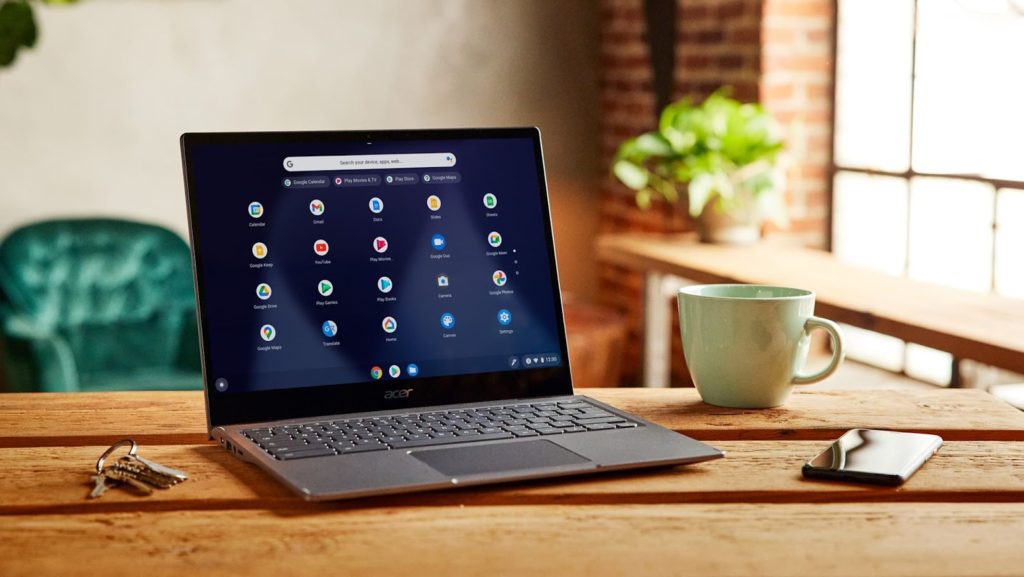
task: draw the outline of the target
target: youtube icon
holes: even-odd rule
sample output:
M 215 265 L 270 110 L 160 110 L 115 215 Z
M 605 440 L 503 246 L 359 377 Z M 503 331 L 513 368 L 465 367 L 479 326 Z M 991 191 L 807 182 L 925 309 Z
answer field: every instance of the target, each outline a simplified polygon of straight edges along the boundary
M 389 245 L 387 240 L 383 237 L 376 237 L 373 242 L 373 246 L 374 250 L 378 253 L 383 253 L 387 251 Z
M 319 256 L 323 256 L 327 254 L 329 250 L 329 246 L 326 240 L 319 239 L 314 244 L 314 252 Z

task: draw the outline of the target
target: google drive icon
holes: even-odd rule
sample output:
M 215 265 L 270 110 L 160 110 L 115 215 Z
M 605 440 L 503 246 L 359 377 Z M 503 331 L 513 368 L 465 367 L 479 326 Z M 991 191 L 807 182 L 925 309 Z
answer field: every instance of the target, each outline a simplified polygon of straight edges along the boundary
M 256 289 L 256 294 L 260 300 L 268 300 L 272 294 L 272 290 L 269 284 L 265 283 L 260 283 Z

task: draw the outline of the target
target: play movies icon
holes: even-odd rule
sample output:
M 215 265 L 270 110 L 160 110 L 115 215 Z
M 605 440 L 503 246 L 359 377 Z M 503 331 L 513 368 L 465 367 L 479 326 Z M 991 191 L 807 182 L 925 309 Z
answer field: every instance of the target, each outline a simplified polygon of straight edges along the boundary
M 321 256 L 326 255 L 329 251 L 329 246 L 326 240 L 320 239 L 314 242 L 314 251 L 316 255 Z
M 374 239 L 373 244 L 374 250 L 378 253 L 384 253 L 388 250 L 389 244 L 386 238 L 378 236 Z

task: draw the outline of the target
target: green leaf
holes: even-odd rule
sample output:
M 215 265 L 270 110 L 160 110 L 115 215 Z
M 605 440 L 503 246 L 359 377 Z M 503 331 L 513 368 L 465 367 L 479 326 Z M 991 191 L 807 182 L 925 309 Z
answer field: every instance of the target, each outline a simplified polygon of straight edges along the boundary
M 635 142 L 635 146 L 637 151 L 648 156 L 663 157 L 671 156 L 673 150 L 669 143 L 664 137 L 657 133 L 647 133 L 638 137 Z
M 0 8 L 0 35 L 14 40 L 16 45 L 31 47 L 35 44 L 37 37 L 37 29 L 31 6 L 23 0 L 7 0 Z
M 689 209 L 690 214 L 695 218 L 699 216 L 714 193 L 713 187 L 714 179 L 710 174 L 701 174 L 690 181 L 688 187 Z
M 644 189 L 647 185 L 649 178 L 649 173 L 647 169 L 626 160 L 619 160 L 613 166 L 613 173 L 621 182 L 631 189 L 638 190 Z
M 14 61 L 20 48 L 33 46 L 37 39 L 37 29 L 31 6 L 23 0 L 8 0 L 0 6 L 0 67 L 8 66 Z
M 650 190 L 646 189 L 642 189 L 636 193 L 636 197 L 635 197 L 637 206 L 642 209 L 645 210 L 649 209 L 651 204 L 651 194 Z

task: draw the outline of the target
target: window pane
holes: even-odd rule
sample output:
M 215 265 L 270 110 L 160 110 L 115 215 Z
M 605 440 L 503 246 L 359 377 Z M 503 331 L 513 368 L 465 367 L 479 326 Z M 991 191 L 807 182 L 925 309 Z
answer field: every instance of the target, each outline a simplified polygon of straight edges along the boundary
M 904 364 L 904 342 L 894 337 L 862 329 L 848 325 L 841 325 L 843 332 L 843 340 L 848 358 L 866 363 L 895 372 L 902 371 Z
M 911 181 L 911 201 L 909 259 L 909 273 L 912 278 L 959 288 L 988 292 L 991 288 L 993 236 L 992 225 L 994 190 L 990 185 L 971 181 L 935 178 L 916 178 Z
M 996 243 L 996 265 L 995 278 L 997 291 L 1008 296 L 1024 298 L 1024 190 L 1003 189 L 998 192 Z
M 842 166 L 904 171 L 909 167 L 909 149 L 913 22 L 913 2 L 909 0 L 840 0 L 838 12 L 835 123 L 835 163 Z
M 1024 180 L 1024 166 L 1020 153 L 1020 135 L 1024 133 L 1024 114 L 1020 113 L 1024 95 L 1024 76 L 1021 72 L 1021 57 L 1024 53 L 1024 17 L 1013 11 L 1011 2 L 980 2 L 976 0 L 928 0 L 918 2 L 918 23 L 914 123 L 914 170 L 925 172 L 978 174 L 999 178 Z M 878 85 L 873 88 L 882 94 L 890 91 Z
M 872 176 L 849 172 L 838 172 L 834 182 L 833 227 L 833 252 L 844 260 L 897 275 L 903 274 L 905 267 L 907 220 L 907 180 L 894 177 Z
M 905 371 L 907 375 L 913 378 L 938 385 L 946 386 L 950 384 L 952 373 L 952 354 L 919 345 L 908 343 L 906 347 L 906 364 Z

